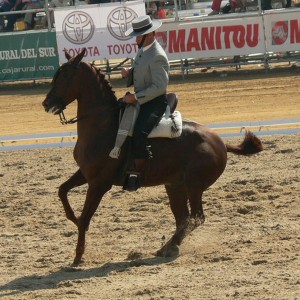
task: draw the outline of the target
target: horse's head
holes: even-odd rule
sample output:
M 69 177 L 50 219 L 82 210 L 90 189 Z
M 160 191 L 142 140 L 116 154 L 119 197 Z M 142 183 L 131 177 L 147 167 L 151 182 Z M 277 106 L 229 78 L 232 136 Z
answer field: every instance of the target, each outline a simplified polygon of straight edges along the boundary
M 76 57 L 72 57 L 65 51 L 65 57 L 67 58 L 68 62 L 59 67 L 54 76 L 52 82 L 52 87 L 42 104 L 46 112 L 50 112 L 54 114 L 60 114 L 66 107 L 69 104 L 77 98 L 78 93 L 78 89 L 80 85 L 78 70 L 80 66 L 81 61 L 84 56 L 86 49 L 84 48 Z

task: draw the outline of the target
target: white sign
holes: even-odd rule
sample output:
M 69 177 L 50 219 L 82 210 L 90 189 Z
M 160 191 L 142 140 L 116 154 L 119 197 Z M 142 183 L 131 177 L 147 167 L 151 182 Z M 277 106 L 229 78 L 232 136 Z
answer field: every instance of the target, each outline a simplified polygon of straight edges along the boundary
M 141 15 L 145 15 L 145 5 L 143 1 L 131 1 L 127 2 L 118 2 L 94 5 L 82 6 L 69 8 L 56 9 L 54 13 L 55 19 L 57 41 L 59 57 L 59 62 L 62 63 L 66 61 L 64 51 L 68 51 L 71 57 L 81 52 L 82 48 L 88 49 L 84 60 L 93 61 L 93 60 L 134 57 L 137 50 L 137 45 L 134 38 L 126 37 L 124 33 L 130 28 L 132 20 Z
M 199 58 L 216 57 L 222 57 L 238 55 L 246 55 L 256 53 L 264 53 L 265 49 L 262 18 L 257 16 L 247 18 L 247 17 L 236 19 L 205 20 L 192 22 L 185 22 L 170 24 L 164 24 L 157 33 L 157 38 L 163 46 L 167 54 L 169 59 Z
M 264 16 L 265 22 L 266 41 L 268 52 L 300 51 L 300 10 L 295 8 L 286 12 L 277 13 L 270 14 Z
M 300 51 L 300 9 L 279 11 L 273 10 L 261 16 L 242 16 L 238 18 L 223 18 L 211 20 L 205 19 L 194 21 L 168 22 L 163 24 L 156 32 L 157 39 L 166 51 L 169 60 L 176 60 L 188 58 L 198 58 L 221 57 L 271 52 Z M 65 62 L 64 51 L 68 51 L 71 56 L 78 54 L 84 47 L 87 49 L 86 60 L 113 59 L 117 58 L 122 59 L 134 57 L 138 49 L 134 38 L 125 37 L 124 33 L 129 27 L 133 19 L 138 16 L 145 15 L 145 5 L 143 1 L 129 1 L 127 2 L 117 2 L 106 4 L 83 6 L 76 8 L 63 8 L 55 11 L 57 41 L 60 63 Z

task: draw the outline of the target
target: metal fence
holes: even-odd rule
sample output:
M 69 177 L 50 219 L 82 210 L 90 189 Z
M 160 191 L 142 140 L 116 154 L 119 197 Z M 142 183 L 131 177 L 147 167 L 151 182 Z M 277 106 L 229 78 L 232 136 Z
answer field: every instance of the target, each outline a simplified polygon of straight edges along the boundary
M 47 20 L 48 28 L 40 30 L 18 31 L 0 34 L 0 81 L 9 81 L 48 78 L 52 78 L 59 62 L 54 62 L 54 57 L 44 56 L 43 58 L 31 56 L 28 65 L 22 69 L 23 65 L 28 57 L 22 57 L 19 54 L 19 60 L 15 60 L 17 51 L 21 52 L 26 50 L 16 47 L 22 47 L 26 45 L 28 51 L 38 51 L 42 48 L 49 52 L 54 52 L 57 57 L 57 46 L 55 40 L 55 29 L 51 28 L 50 15 L 54 8 L 48 8 L 48 0 L 46 0 L 46 8 L 10 12 L 0 13 L 0 15 L 15 14 L 24 14 L 28 12 L 38 14 L 44 13 Z M 247 54 L 248 55 L 239 54 L 197 58 L 202 54 L 196 55 L 181 59 L 179 54 L 175 59 L 170 59 L 171 71 L 181 71 L 183 75 L 187 74 L 194 70 L 208 68 L 235 67 L 238 71 L 242 66 L 254 64 L 262 64 L 267 71 L 270 64 L 286 62 L 288 63 L 300 61 L 300 52 L 293 50 L 286 49 L 279 52 L 270 52 Z M 293 9 L 288 10 L 284 9 L 268 13 L 261 12 L 258 5 L 257 10 L 244 13 L 211 16 L 203 15 L 204 16 L 179 17 L 171 18 L 162 20 L 166 26 L 171 22 L 174 24 L 182 22 L 189 26 L 192 22 L 200 24 L 207 22 L 216 22 L 245 18 L 259 18 L 270 15 L 293 13 Z M 129 58 L 102 60 L 96 62 L 106 74 L 110 75 L 120 73 L 121 68 L 125 65 L 131 65 L 133 59 Z M 36 66 L 46 67 L 51 58 L 53 60 L 48 69 L 36 71 Z M 18 69 L 22 71 L 26 70 L 22 76 L 17 76 Z M 34 71 L 28 72 L 30 68 Z

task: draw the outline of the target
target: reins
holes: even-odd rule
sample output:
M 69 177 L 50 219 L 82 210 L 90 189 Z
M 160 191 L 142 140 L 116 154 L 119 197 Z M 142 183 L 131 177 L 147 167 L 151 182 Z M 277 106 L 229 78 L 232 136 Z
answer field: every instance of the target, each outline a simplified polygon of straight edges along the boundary
M 88 115 L 80 116 L 81 117 L 76 116 L 68 120 L 67 120 L 63 111 L 60 113 L 59 114 L 60 122 L 62 125 L 73 124 L 78 122 L 91 116 L 101 114 L 107 114 L 107 111 L 103 111 L 94 113 L 86 114 Z M 109 111 L 120 110 L 120 114 L 121 112 L 121 108 L 119 107 L 115 107 L 117 108 L 113 108 Z
M 81 119 L 83 118 L 81 118 L 79 119 L 77 116 L 72 118 L 68 120 L 66 119 L 63 111 L 60 113 L 59 114 L 60 122 L 62 125 L 73 124 L 79 121 Z

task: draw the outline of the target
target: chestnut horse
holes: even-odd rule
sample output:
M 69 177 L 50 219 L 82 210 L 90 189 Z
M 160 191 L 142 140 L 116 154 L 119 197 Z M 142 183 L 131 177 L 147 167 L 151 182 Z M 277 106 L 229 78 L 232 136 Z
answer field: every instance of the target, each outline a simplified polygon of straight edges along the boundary
M 126 141 L 118 159 L 113 159 L 108 156 L 114 145 L 118 129 L 120 106 L 109 82 L 105 78 L 104 74 L 93 65 L 81 61 L 85 53 L 85 48 L 80 54 L 71 58 L 69 54 L 65 54 L 68 61 L 58 69 L 53 79 L 51 89 L 43 103 L 44 110 L 56 114 L 61 114 L 68 104 L 77 99 L 78 107 L 76 120 L 77 124 L 78 138 L 74 151 L 74 157 L 79 167 L 76 173 L 59 187 L 59 197 L 62 202 L 67 218 L 73 222 L 78 227 L 78 239 L 74 264 L 81 262 L 85 246 L 85 236 L 92 218 L 104 194 L 110 190 L 113 185 L 122 186 L 124 181 L 127 157 L 130 141 Z M 168 255 L 183 241 L 184 237 L 205 220 L 202 204 L 202 193 L 215 182 L 224 171 L 227 160 L 227 151 L 240 155 L 250 155 L 262 151 L 262 143 L 254 134 L 247 132 L 243 141 L 240 145 L 233 145 L 225 144 L 219 136 L 207 127 L 191 121 L 184 121 L 182 135 L 176 139 L 160 138 L 150 139 L 153 158 L 147 161 L 144 173 L 143 186 L 147 187 L 151 186 L 164 185 L 170 202 L 170 206 L 176 222 L 176 231 L 170 239 L 155 255 L 162 256 Z M 76 217 L 68 201 L 68 192 L 73 188 L 88 183 L 88 188 L 83 209 L 80 216 Z

